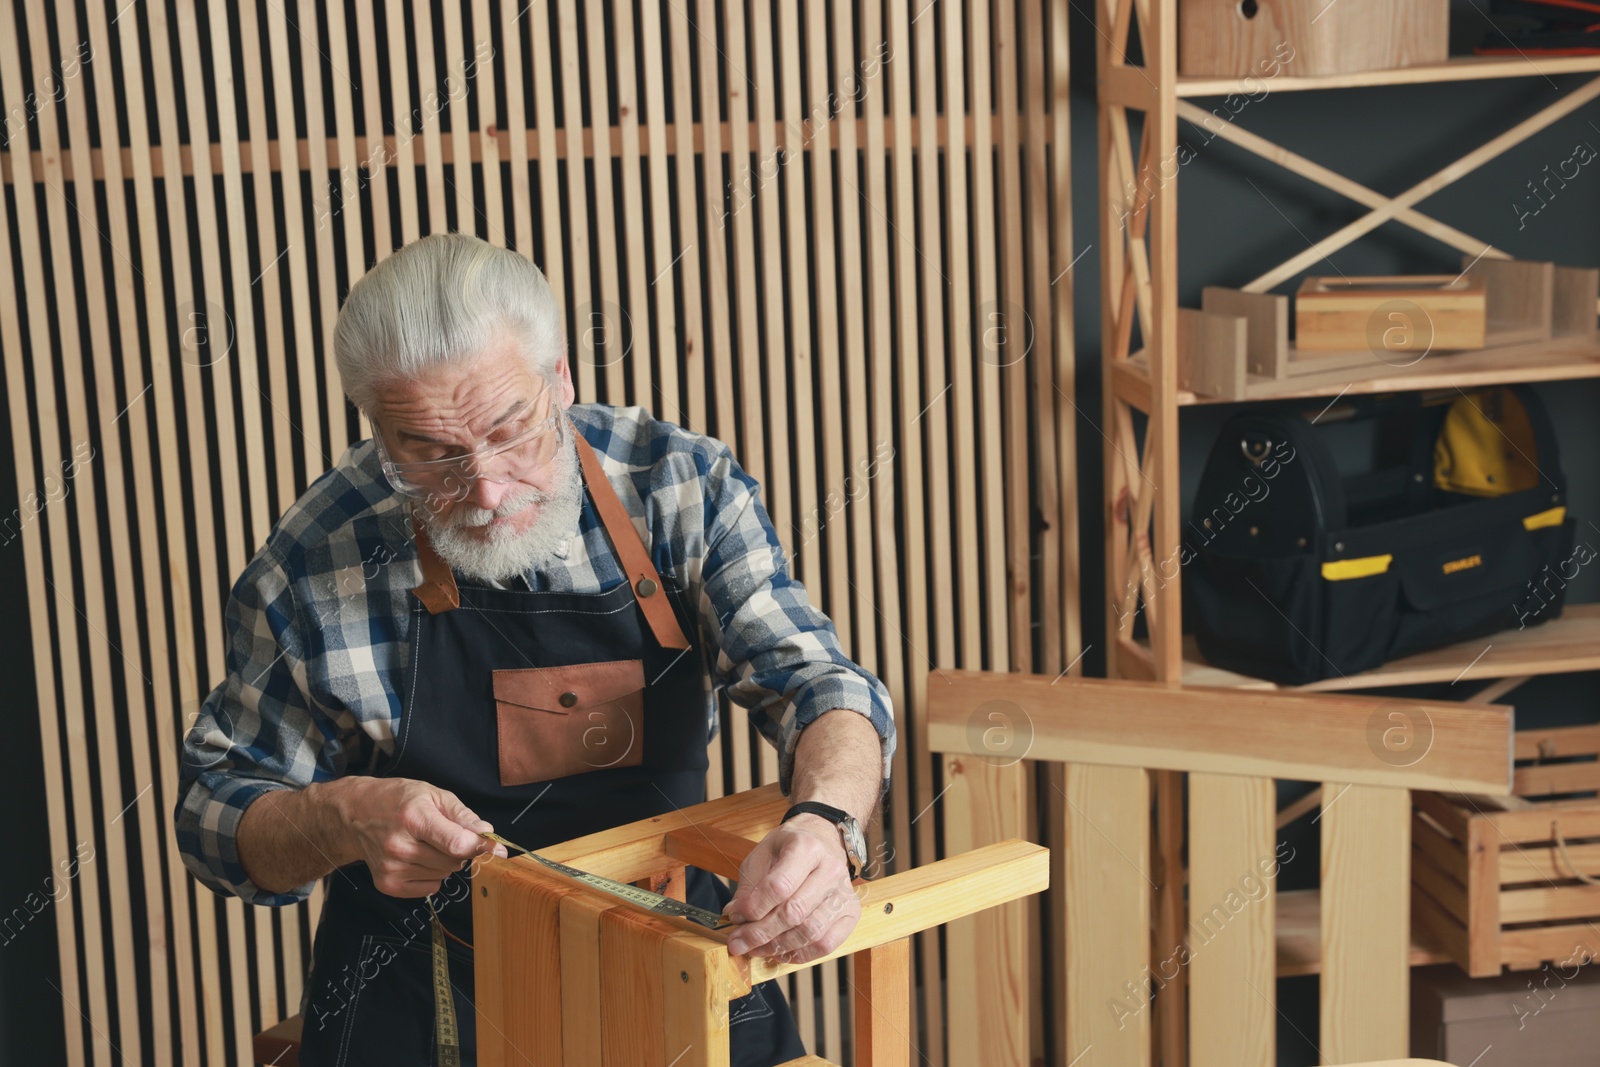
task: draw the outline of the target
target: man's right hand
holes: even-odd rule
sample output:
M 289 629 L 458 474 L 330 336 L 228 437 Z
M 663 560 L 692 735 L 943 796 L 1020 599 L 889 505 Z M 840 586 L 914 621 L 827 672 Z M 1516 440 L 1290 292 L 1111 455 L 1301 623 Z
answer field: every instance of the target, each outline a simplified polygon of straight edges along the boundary
M 437 893 L 443 880 L 480 855 L 507 856 L 505 847 L 479 835 L 493 829 L 451 792 L 419 780 L 360 777 L 347 778 L 333 800 L 354 858 L 366 862 L 378 891 L 397 897 L 423 897 Z
M 478 835 L 492 828 L 452 793 L 419 780 L 349 776 L 299 789 L 274 790 L 261 796 L 246 809 L 237 831 L 239 859 L 258 889 L 275 894 L 287 893 L 357 860 L 367 863 L 378 891 L 397 897 L 423 897 L 437 892 L 443 880 L 479 855 L 507 856 L 506 848 Z

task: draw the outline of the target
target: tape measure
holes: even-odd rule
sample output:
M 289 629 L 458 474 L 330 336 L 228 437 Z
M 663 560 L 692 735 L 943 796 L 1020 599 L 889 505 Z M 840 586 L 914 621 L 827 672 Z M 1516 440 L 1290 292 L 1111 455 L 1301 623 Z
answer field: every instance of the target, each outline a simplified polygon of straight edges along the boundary
M 439 1067 L 460 1067 L 459 1037 L 448 968 L 448 959 L 443 926 L 429 897 L 428 902 L 431 917 L 434 994 L 436 1013 L 436 1039 Z
M 548 859 L 493 832 L 483 832 L 482 836 L 535 861 L 547 868 L 590 887 L 600 890 L 651 913 L 685 920 L 709 930 L 722 930 L 738 924 L 724 916 L 631 884 L 621 882 Z M 445 931 L 429 897 L 428 902 L 431 917 L 436 1036 L 439 1067 L 460 1067 L 459 1035 L 449 974 Z
M 620 882 L 548 859 L 520 846 L 493 832 L 486 832 L 481 835 L 538 862 L 545 867 L 584 884 L 602 891 L 652 913 L 686 920 L 709 930 L 722 930 L 738 924 L 724 916 L 631 884 Z

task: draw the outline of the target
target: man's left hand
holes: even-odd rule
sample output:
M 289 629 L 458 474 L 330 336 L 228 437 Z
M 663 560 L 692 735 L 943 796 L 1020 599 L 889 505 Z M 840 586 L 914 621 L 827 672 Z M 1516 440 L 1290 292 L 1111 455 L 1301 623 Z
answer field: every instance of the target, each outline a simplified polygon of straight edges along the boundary
M 747 857 L 740 870 L 739 888 L 723 913 L 744 925 L 728 941 L 732 955 L 752 955 L 789 963 L 805 963 L 826 956 L 840 946 L 862 917 L 861 903 L 850 880 L 848 864 L 836 825 L 819 816 L 804 813 L 773 829 Z

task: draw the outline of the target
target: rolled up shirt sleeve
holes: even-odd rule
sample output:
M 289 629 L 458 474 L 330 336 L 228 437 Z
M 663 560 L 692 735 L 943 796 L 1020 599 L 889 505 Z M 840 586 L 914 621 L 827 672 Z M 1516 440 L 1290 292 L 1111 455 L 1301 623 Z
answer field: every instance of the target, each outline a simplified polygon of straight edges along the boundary
M 307 692 L 302 623 L 286 571 L 269 542 L 243 571 L 233 588 L 226 609 L 226 678 L 202 703 L 183 739 L 175 823 L 177 843 L 187 869 L 211 890 L 263 905 L 284 905 L 307 899 L 315 882 L 278 894 L 263 892 L 246 874 L 237 852 L 237 829 L 247 807 L 271 790 L 300 788 L 338 775 L 340 745 L 328 743 L 334 736 L 326 717 L 314 711 Z
M 706 481 L 706 544 L 699 609 L 702 632 L 715 651 L 714 678 L 733 702 L 747 709 L 753 726 L 778 749 L 780 789 L 787 795 L 791 790 L 794 756 L 801 732 L 823 714 L 835 709 L 852 710 L 868 717 L 880 739 L 883 767 L 882 793 L 888 793 L 896 735 L 890 695 L 880 679 L 845 655 L 832 620 L 811 605 L 803 585 L 791 577 L 784 550 L 759 495 L 759 487 L 724 449 L 713 464 Z

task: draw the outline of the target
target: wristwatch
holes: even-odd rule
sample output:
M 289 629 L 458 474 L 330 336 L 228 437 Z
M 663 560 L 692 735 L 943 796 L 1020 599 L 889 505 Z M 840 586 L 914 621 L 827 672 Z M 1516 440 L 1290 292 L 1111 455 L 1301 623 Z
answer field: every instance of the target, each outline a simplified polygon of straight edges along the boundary
M 844 810 L 819 802 L 808 801 L 797 803 L 790 807 L 783 817 L 782 822 L 801 814 L 814 814 L 833 822 L 839 829 L 852 880 L 860 876 L 867 866 L 868 852 L 864 835 L 858 821 Z

